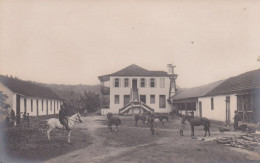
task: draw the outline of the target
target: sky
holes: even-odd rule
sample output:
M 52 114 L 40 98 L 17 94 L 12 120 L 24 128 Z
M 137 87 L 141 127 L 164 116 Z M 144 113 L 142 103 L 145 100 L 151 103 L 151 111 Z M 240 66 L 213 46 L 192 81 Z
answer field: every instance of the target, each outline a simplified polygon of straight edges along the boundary
M 260 54 L 260 1 L 254 0 L 195 0 L 123 0 L 11 0 L 0 0 L 0 74 L 16 76 L 21 79 L 45 83 L 68 84 L 99 84 L 98 76 L 116 72 L 132 64 L 136 64 L 149 70 L 167 71 L 167 63 L 176 65 L 175 71 L 178 75 L 177 85 L 181 87 L 192 87 L 209 83 L 260 68 L 260 62 L 256 60 Z

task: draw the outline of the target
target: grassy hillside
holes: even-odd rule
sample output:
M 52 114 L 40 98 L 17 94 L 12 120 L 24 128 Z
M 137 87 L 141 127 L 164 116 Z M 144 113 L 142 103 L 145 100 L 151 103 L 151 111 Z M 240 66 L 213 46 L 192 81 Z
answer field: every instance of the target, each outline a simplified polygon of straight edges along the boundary
M 47 84 L 43 84 L 44 86 L 49 88 L 54 92 L 60 97 L 66 99 L 73 99 L 78 98 L 81 96 L 79 95 L 84 95 L 84 91 L 89 92 L 94 92 L 96 94 L 100 94 L 100 85 L 69 85 Z

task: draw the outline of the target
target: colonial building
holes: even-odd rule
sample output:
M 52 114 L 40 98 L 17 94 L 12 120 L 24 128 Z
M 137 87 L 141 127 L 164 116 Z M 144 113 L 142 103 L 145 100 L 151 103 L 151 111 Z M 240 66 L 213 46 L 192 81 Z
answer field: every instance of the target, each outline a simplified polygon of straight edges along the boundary
M 204 96 L 209 92 L 222 83 L 225 80 L 220 80 L 222 81 L 219 81 L 196 87 L 190 88 L 181 88 L 177 90 L 175 95 L 171 97 L 171 101 L 172 101 L 174 107 L 179 113 L 184 114 L 187 112 L 194 112 L 194 116 L 201 117 L 202 117 L 202 104 L 200 100 L 199 102 L 199 98 Z
M 174 106 L 179 110 L 184 111 L 193 111 L 195 114 L 195 116 L 206 117 L 210 119 L 221 121 L 228 123 L 233 122 L 234 112 L 236 110 L 239 112 L 241 120 L 248 122 L 255 122 L 260 121 L 260 69 L 248 72 L 247 72 L 240 75 L 206 85 L 187 89 L 181 89 L 177 91 L 175 95 L 171 98 Z
M 58 114 L 60 107 L 60 106 L 62 102 L 60 97 L 59 97 L 53 92 L 50 89 L 32 82 L 25 81 L 18 79 L 4 76 L 0 75 L 0 91 L 1 91 L 8 96 L 8 98 L 6 102 L 10 105 L 10 108 L 14 110 L 15 114 L 29 113 L 30 116 L 37 116 L 54 114 Z
M 234 112 L 236 110 L 239 112 L 241 120 L 245 122 L 256 122 L 260 121 L 260 69 L 255 70 L 247 72 L 240 75 L 229 78 L 222 83 L 218 86 L 209 92 L 203 97 L 199 98 L 199 100 L 203 106 L 203 116 L 207 117 L 211 119 L 223 121 L 227 123 L 233 122 Z
M 107 75 L 100 76 L 98 77 L 101 82 L 101 91 L 103 95 L 109 95 L 110 100 L 110 104 L 108 108 L 102 108 L 102 114 L 104 115 L 110 112 L 117 114 L 124 114 L 141 113 L 146 111 L 149 112 L 168 113 L 172 111 L 172 107 L 168 101 L 169 97 L 174 95 L 176 87 L 175 80 L 177 76 L 173 71 L 174 66 L 168 65 L 168 73 L 164 71 L 150 71 L 133 64 L 117 72 Z M 107 84 L 108 88 L 104 86 Z

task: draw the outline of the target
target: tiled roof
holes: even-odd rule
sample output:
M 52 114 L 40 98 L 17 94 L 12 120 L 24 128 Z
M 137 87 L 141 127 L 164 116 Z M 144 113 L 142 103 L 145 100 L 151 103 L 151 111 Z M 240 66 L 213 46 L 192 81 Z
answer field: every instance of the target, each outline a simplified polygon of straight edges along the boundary
M 223 80 L 219 80 L 221 81 L 214 82 L 209 84 L 196 87 L 190 88 L 184 88 L 177 90 L 176 94 L 171 98 L 174 100 L 179 100 L 192 98 L 201 97 L 205 95 L 210 91 L 225 81 Z
M 250 71 L 234 77 L 229 78 L 224 82 L 206 94 L 208 96 L 212 95 L 223 94 L 232 93 L 240 91 L 253 89 L 258 88 L 260 88 L 260 69 L 258 69 L 256 70 Z
M 131 65 L 117 72 L 107 75 L 100 76 L 98 77 L 100 81 L 104 82 L 105 81 L 109 81 L 110 76 L 141 76 L 158 77 L 165 77 L 170 76 L 166 73 L 168 72 L 162 71 L 150 71 L 138 66 L 134 64 Z
M 56 99 L 60 100 L 61 98 L 48 88 L 45 87 L 28 81 L 24 81 L 19 79 L 8 77 L 0 75 L 0 82 L 2 83 L 8 88 L 15 93 L 17 93 L 23 95 L 32 97 L 36 97 L 52 99 Z

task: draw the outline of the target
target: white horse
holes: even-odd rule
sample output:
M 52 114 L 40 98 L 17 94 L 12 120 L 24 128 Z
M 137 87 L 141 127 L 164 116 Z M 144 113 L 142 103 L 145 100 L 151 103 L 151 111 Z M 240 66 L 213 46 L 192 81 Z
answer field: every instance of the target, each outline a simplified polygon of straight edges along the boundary
M 47 134 L 49 141 L 51 141 L 50 136 L 50 132 L 55 128 L 61 130 L 66 130 L 66 128 L 61 124 L 59 120 L 55 118 L 50 118 L 52 119 L 47 120 L 48 127 Z M 74 127 L 74 123 L 76 122 L 78 123 L 82 123 L 81 116 L 79 113 L 77 113 L 68 118 L 68 126 L 70 130 L 69 129 L 67 139 L 70 144 L 71 139 L 70 137 L 72 128 Z

